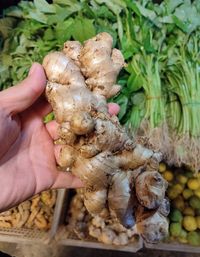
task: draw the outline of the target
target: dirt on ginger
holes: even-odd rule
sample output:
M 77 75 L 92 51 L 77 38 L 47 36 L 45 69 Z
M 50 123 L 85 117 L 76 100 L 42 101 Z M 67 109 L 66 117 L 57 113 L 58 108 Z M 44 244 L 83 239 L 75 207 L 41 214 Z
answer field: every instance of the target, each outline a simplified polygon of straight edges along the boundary
M 157 171 L 160 162 L 162 158 L 162 154 L 146 148 L 139 144 L 135 144 L 134 140 L 128 136 L 125 130 L 120 124 L 116 116 L 109 116 L 106 100 L 119 92 L 121 87 L 116 84 L 118 74 L 125 64 L 123 56 L 119 50 L 112 48 L 113 41 L 111 36 L 107 33 L 103 32 L 88 40 L 82 45 L 76 41 L 69 41 L 65 43 L 63 51 L 50 53 L 43 59 L 43 66 L 45 70 L 48 81 L 46 88 L 46 96 L 53 108 L 56 120 L 59 124 L 59 135 L 62 142 L 62 148 L 58 163 L 63 169 L 71 171 L 75 175 L 83 181 L 85 186 L 83 196 L 85 205 L 90 214 L 94 216 L 99 214 L 100 210 L 105 209 L 121 223 L 125 228 L 132 228 L 137 221 L 137 206 L 141 205 L 150 210 L 157 210 L 164 199 L 167 183 Z M 148 234 L 141 230 L 140 234 L 148 241 L 155 242 L 162 239 L 167 233 L 168 224 L 167 221 L 162 223 L 164 233 L 156 233 L 156 237 L 150 238 Z M 160 222 L 160 218 L 148 220 L 151 224 L 152 230 Z

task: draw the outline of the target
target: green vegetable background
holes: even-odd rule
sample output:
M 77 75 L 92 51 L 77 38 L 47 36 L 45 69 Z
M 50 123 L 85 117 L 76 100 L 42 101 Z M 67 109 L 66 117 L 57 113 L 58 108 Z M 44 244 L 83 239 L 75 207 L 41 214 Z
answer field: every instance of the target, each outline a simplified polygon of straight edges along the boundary
M 17 5 L 4 10 L 0 23 L 0 90 L 10 87 L 25 78 L 32 63 L 36 61 L 41 63 L 43 58 L 49 51 L 61 49 L 66 40 L 77 40 L 82 43 L 88 39 L 103 31 L 110 33 L 114 40 L 113 45 L 122 51 L 127 65 L 120 74 L 118 82 L 122 87 L 121 93 L 109 101 L 118 102 L 121 108 L 119 115 L 120 122 L 136 134 L 143 123 L 147 121 L 149 131 L 162 131 L 162 138 L 157 132 L 155 139 L 168 151 L 169 155 L 167 162 L 172 159 L 177 161 L 171 164 L 185 164 L 200 171 L 200 38 L 200 0 L 165 0 L 158 4 L 150 0 L 68 0 L 55 0 L 50 4 L 44 0 L 34 0 L 33 2 L 22 1 Z M 170 223 L 170 236 L 182 243 L 189 243 L 195 246 L 200 244 L 200 189 L 196 190 L 186 187 L 186 181 L 194 175 L 190 172 L 188 177 L 185 169 L 179 182 L 177 176 L 172 176 L 173 181 L 169 182 L 168 195 L 172 202 L 172 209 L 169 217 Z M 190 223 L 195 213 L 197 229 L 190 231 Z M 168 138 L 172 148 L 167 149 L 167 145 L 162 140 L 163 135 Z M 53 118 L 53 114 L 49 114 L 44 121 L 47 122 Z M 184 223 L 184 217 L 191 215 Z M 167 130 L 162 129 L 167 126 Z
M 159 5 L 149 0 L 140 0 L 136 1 L 128 0 L 55 0 L 50 4 L 44 0 L 34 0 L 33 2 L 21 1 L 18 5 L 4 10 L 3 17 L 0 21 L 0 90 L 15 84 L 26 76 L 32 62 L 41 62 L 46 53 L 52 50 L 61 49 L 64 42 L 68 40 L 76 40 L 83 42 L 100 32 L 105 31 L 113 36 L 115 46 L 121 50 L 125 58 L 127 65 L 120 75 L 118 83 L 122 85 L 121 93 L 112 100 L 121 105 L 119 120 L 134 132 L 138 130 L 142 121 L 147 120 L 151 129 L 167 124 L 170 133 L 176 133 L 181 139 L 182 135 L 190 141 L 189 148 L 191 152 L 190 143 L 196 142 L 195 149 L 196 153 L 200 153 L 200 128 L 199 124 L 200 116 L 200 18 L 200 0 L 164 0 Z M 177 145 L 176 150 L 181 157 L 188 150 L 183 147 L 185 141 Z

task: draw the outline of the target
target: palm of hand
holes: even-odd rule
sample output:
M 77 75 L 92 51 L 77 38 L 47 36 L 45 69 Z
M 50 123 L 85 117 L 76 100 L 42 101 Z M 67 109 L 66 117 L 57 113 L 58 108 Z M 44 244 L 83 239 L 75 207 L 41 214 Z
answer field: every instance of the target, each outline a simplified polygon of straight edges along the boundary
M 46 79 L 42 66 L 38 64 L 32 66 L 31 72 L 27 78 L 18 85 L 1 92 L 0 93 L 0 186 L 3 190 L 0 196 L 0 211 L 11 207 L 44 190 L 52 188 L 61 188 L 78 187 L 83 186 L 80 180 L 69 173 L 58 171 L 56 165 L 56 149 L 53 141 L 56 136 L 56 129 L 58 125 L 55 121 L 49 122 L 46 126 L 43 122 L 43 117 L 52 110 L 46 99 L 42 99 L 41 95 L 45 89 Z
M 56 166 L 54 154 L 54 146 L 53 141 L 44 124 L 42 118 L 40 111 L 36 108 L 29 109 L 20 114 L 14 116 L 12 119 L 8 116 L 4 123 L 4 127 L 9 129 L 8 133 L 12 137 L 5 137 L 1 139 L 0 144 L 6 146 L 3 148 L 4 152 L 2 159 L 0 161 L 2 172 L 9 173 L 12 175 L 12 191 L 17 199 L 27 198 L 41 191 L 52 187 L 56 180 L 58 173 Z M 23 191 L 18 189 L 23 187 Z

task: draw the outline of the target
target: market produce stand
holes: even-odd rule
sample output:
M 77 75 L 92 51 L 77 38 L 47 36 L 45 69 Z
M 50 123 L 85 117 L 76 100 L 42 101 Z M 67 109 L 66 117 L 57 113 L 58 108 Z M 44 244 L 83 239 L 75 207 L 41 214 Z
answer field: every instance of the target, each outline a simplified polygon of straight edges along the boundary
M 0 242 L 10 243 L 12 244 L 24 245 L 25 249 L 29 245 L 36 245 L 36 249 L 41 247 L 45 249 L 50 250 L 51 246 L 58 248 L 64 246 L 70 246 L 90 248 L 110 250 L 114 250 L 132 252 L 136 252 L 140 250 L 143 246 L 143 242 L 141 238 L 135 240 L 135 242 L 130 244 L 126 246 L 118 247 L 110 245 L 105 245 L 96 241 L 97 240 L 85 241 L 81 240 L 75 236 L 71 237 L 67 237 L 65 231 L 66 233 L 66 225 L 64 225 L 65 221 L 65 216 L 67 212 L 67 207 L 69 204 L 70 199 L 68 190 L 58 190 L 58 194 L 55 208 L 54 212 L 54 216 L 51 229 L 47 232 L 38 230 L 22 228 L 18 229 L 16 228 L 6 229 L 0 228 Z
M 29 230 L 27 229 L 12 229 L 8 230 L 2 229 L 0 231 L 0 242 L 9 243 L 13 245 L 14 249 L 16 244 L 25 249 L 34 244 L 37 250 L 39 248 L 44 248 L 47 252 L 51 251 L 51 247 L 56 248 L 70 247 L 71 246 L 76 247 L 97 249 L 112 250 L 124 252 L 130 252 L 134 253 L 145 248 L 150 249 L 168 251 L 172 251 L 194 253 L 200 253 L 200 247 L 191 246 L 186 244 L 182 244 L 177 242 L 169 242 L 171 241 L 156 244 L 152 244 L 144 243 L 141 238 L 134 240 L 136 241 L 125 246 L 120 246 L 106 245 L 96 241 L 94 239 L 86 240 L 87 241 L 81 240 L 74 234 L 70 236 L 66 233 L 66 226 L 65 221 L 68 208 L 70 200 L 70 194 L 69 190 L 60 190 L 58 194 L 58 198 L 54 213 L 54 218 L 51 229 L 49 232 Z
M 199 174 L 200 166 L 200 128 L 199 124 L 200 116 L 199 104 L 200 94 L 199 56 L 200 50 L 200 12 L 199 1 L 164 1 L 159 5 L 154 4 L 150 1 L 136 1 L 109 1 L 92 1 L 87 2 L 55 0 L 50 4 L 43 0 L 36 0 L 32 2 L 21 2 L 19 6 L 4 10 L 3 17 L 0 21 L 0 91 L 24 79 L 33 61 L 41 62 L 46 54 L 53 50 L 60 50 L 66 40 L 76 40 L 82 43 L 100 32 L 107 32 L 112 35 L 114 41 L 113 45 L 122 51 L 127 65 L 120 74 L 118 82 L 122 88 L 121 93 L 109 100 L 119 104 L 121 108 L 118 116 L 121 123 L 129 129 L 139 142 L 150 148 L 161 151 L 165 157 L 160 169 L 160 174 L 169 182 L 168 195 L 171 202 L 171 212 L 169 217 L 170 227 L 169 239 L 156 245 L 143 242 L 141 238 L 135 240 L 128 245 L 119 247 L 103 244 L 92 239 L 84 241 L 73 235 L 71 237 L 66 234 L 66 217 L 71 208 L 69 203 L 72 199 L 68 197 L 68 191 L 59 189 L 58 193 L 51 228 L 47 231 L 22 227 L 23 228 L 0 228 L 0 241 L 14 243 L 38 243 L 44 245 L 57 244 L 61 246 L 73 246 L 135 252 L 143 248 L 179 251 L 185 252 L 200 253 L 200 178 Z M 46 117 L 45 122 L 51 120 L 53 115 Z
M 99 249 L 121 251 L 126 252 L 130 252 L 134 253 L 142 249 L 143 247 L 143 241 L 140 237 L 138 241 L 137 238 L 134 243 L 130 243 L 129 245 L 125 246 L 118 246 L 106 245 L 102 243 L 93 240 L 89 241 L 90 240 L 84 241 L 83 241 L 77 238 L 78 237 L 67 238 L 65 235 L 65 228 L 61 227 L 57 234 L 56 235 L 56 240 L 59 245 L 69 246 L 78 247 L 90 248 Z

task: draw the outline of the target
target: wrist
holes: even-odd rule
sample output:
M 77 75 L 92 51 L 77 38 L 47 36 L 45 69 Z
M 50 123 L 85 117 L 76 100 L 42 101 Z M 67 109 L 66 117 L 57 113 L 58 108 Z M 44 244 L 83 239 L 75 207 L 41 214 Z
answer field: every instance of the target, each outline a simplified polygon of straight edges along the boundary
M 26 185 L 26 183 L 25 179 L 19 176 L 19 171 L 16 169 L 9 168 L 9 164 L 8 166 L 5 162 L 2 166 L 0 163 L 0 186 L 1 190 L 0 199 L 0 212 L 7 210 L 17 205 L 27 199 L 31 197 L 31 190 L 28 189 L 28 185 Z

